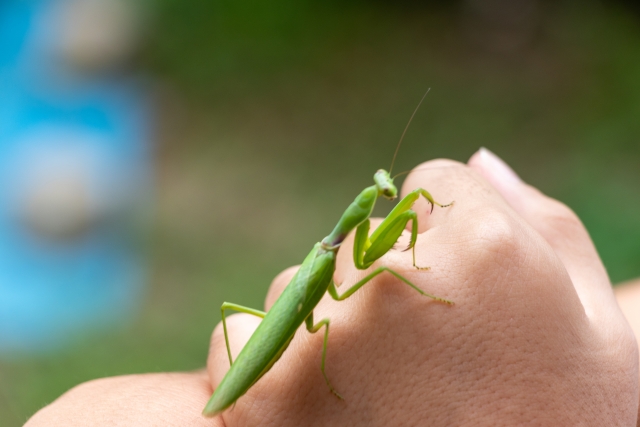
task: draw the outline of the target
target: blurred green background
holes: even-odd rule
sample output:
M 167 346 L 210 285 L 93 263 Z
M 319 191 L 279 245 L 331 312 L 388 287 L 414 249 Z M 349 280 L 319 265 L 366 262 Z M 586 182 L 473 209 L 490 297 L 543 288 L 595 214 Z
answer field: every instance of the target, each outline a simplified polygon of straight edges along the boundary
M 211 332 L 219 319 L 219 306 L 224 300 L 261 308 L 270 280 L 284 268 L 300 262 L 311 246 L 329 232 L 348 203 L 371 179 L 375 169 L 388 167 L 399 136 L 425 89 L 433 88 L 413 122 L 398 157 L 396 170 L 408 169 L 425 160 L 442 157 L 465 161 L 482 145 L 504 158 L 525 180 L 571 206 L 586 223 L 614 283 L 640 276 L 640 16 L 632 3 L 583 1 L 504 1 L 419 2 L 280 0 L 261 2 L 155 0 L 146 2 L 153 11 L 151 28 L 133 66 L 152 77 L 157 109 L 157 189 L 154 221 L 148 247 L 152 273 L 147 302 L 133 324 L 83 337 L 61 354 L 0 362 L 0 426 L 20 426 L 33 413 L 76 384 L 95 378 L 139 372 L 190 370 L 204 366 Z M 383 204 L 378 214 L 384 214 L 391 204 Z

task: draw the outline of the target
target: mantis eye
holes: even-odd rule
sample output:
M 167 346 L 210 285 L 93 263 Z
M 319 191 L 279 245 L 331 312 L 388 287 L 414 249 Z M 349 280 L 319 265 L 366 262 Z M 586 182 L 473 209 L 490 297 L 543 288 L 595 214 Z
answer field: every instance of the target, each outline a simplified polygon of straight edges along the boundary
M 387 187 L 389 188 L 383 188 L 383 193 L 384 197 L 391 199 L 395 199 L 397 196 L 395 189 Z

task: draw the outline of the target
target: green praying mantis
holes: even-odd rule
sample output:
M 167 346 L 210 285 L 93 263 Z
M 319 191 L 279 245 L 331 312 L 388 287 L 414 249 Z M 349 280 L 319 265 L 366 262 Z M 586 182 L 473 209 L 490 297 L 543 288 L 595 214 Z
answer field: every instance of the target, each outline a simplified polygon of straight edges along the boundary
M 214 392 L 203 411 L 203 415 L 210 417 L 219 414 L 232 405 L 254 385 L 274 364 L 286 350 L 299 326 L 304 322 L 308 331 L 314 333 L 325 327 L 321 364 L 321 371 L 330 390 L 338 398 L 343 399 L 330 382 L 325 371 L 325 367 L 330 321 L 327 317 L 314 324 L 313 310 L 327 291 L 337 302 L 346 299 L 379 274 L 388 272 L 423 295 L 443 303 L 454 304 L 449 300 L 426 293 L 400 274 L 387 267 L 378 267 L 340 295 L 333 279 L 338 251 L 348 234 L 355 229 L 353 256 L 355 266 L 362 270 L 368 269 L 377 260 L 393 248 L 409 221 L 412 221 L 410 242 L 405 250 L 413 250 L 413 266 L 418 269 L 429 269 L 416 266 L 415 245 L 418 234 L 417 213 L 411 209 L 414 202 L 422 195 L 431 206 L 448 207 L 454 203 L 442 204 L 435 201 L 429 192 L 421 188 L 415 189 L 401 200 L 369 237 L 370 217 L 376 201 L 380 196 L 393 201 L 397 197 L 398 191 L 389 172 L 381 169 L 374 173 L 374 185 L 364 189 L 347 208 L 331 233 L 320 242 L 316 243 L 296 273 L 268 313 L 235 304 L 224 302 L 221 307 L 222 319 L 226 346 L 231 367 Z M 230 350 L 225 314 L 230 309 L 264 318 L 234 362 Z M 429 91 L 427 90 L 410 119 L 396 148 L 394 161 L 403 138 L 415 114 Z

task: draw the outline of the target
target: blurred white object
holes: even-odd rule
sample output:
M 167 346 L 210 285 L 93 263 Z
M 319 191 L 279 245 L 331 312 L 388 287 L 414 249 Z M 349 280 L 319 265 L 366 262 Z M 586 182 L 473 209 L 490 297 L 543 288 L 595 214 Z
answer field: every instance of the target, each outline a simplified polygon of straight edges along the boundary
M 111 218 L 126 216 L 126 210 L 135 204 L 134 195 L 140 190 L 140 177 L 133 174 L 132 165 L 120 159 L 117 152 L 113 152 L 105 136 L 84 128 L 41 126 L 25 134 L 18 142 L 12 169 L 16 185 L 13 191 L 14 199 L 11 203 L 16 210 L 15 214 L 37 235 L 42 238 L 61 241 L 79 238 L 93 227 L 99 227 Z
M 138 47 L 141 38 L 143 22 L 141 10 L 136 6 L 137 2 L 121 0 L 62 0 L 56 7 L 55 19 L 56 47 L 64 58 L 79 69 L 91 71 L 110 69 L 121 65 L 128 60 Z

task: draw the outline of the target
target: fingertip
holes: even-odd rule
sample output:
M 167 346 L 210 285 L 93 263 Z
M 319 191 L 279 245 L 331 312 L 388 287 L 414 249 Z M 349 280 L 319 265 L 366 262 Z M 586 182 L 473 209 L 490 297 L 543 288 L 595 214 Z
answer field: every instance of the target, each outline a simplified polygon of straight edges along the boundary
M 509 165 L 494 153 L 482 146 L 478 151 L 473 154 L 467 163 L 469 167 L 473 169 L 486 179 L 500 191 L 501 187 L 517 185 L 522 184 L 522 180 Z
M 459 198 L 464 198 L 466 191 L 465 183 L 470 179 L 475 180 L 469 172 L 469 168 L 464 163 L 447 159 L 435 159 L 420 164 L 409 173 L 402 186 L 401 194 L 403 198 L 418 189 L 426 191 L 435 202 L 435 206 L 450 207 L 452 201 Z M 426 197 L 419 196 L 415 201 L 411 209 L 417 213 L 418 232 L 423 233 L 428 229 L 443 222 L 451 210 L 440 211 L 448 213 L 445 216 L 441 213 L 435 214 L 434 204 L 430 203 Z
M 467 165 L 471 167 L 473 167 L 479 160 L 480 162 L 480 153 L 484 148 L 485 147 L 480 147 L 469 159 L 467 162 Z
M 548 198 L 534 188 L 526 184 L 507 163 L 487 148 L 482 147 L 472 155 L 468 161 L 467 165 L 489 183 L 507 202 L 517 212 L 526 218 L 533 199 L 538 203 L 541 198 L 546 199 Z

